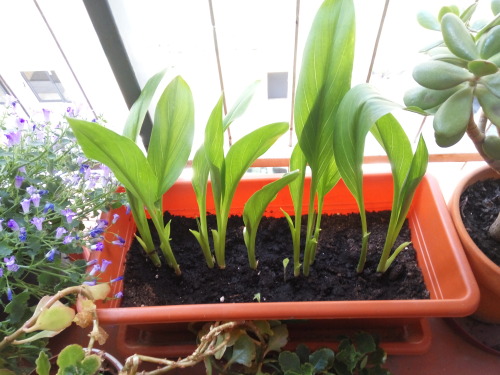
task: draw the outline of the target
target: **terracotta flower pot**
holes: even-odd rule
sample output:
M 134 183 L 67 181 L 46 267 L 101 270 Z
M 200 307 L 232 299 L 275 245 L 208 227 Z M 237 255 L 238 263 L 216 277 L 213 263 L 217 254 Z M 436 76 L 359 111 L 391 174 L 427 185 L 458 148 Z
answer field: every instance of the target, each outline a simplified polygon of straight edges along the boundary
M 481 320 L 492 323 L 500 323 L 500 268 L 483 253 L 476 245 L 468 233 L 463 223 L 459 207 L 460 197 L 465 189 L 477 181 L 500 177 L 497 173 L 487 166 L 485 166 L 473 172 L 461 180 L 455 189 L 449 203 L 449 208 L 452 218 L 470 264 L 480 289 L 480 301 L 479 306 L 474 315 Z
M 120 308 L 120 299 L 98 304 L 98 314 L 102 324 L 150 324 L 172 322 L 186 322 L 246 319 L 250 320 L 291 319 L 390 318 L 446 317 L 470 315 L 477 307 L 479 298 L 477 285 L 465 256 L 437 182 L 431 176 L 426 176 L 418 188 L 408 217 L 414 246 L 417 252 L 417 258 L 431 299 L 421 300 L 346 301 L 285 302 L 183 305 L 132 307 Z M 366 209 L 371 211 L 386 210 L 392 207 L 392 176 L 388 174 L 366 175 L 364 182 Z M 168 209 L 172 214 L 195 217 L 199 214 L 190 181 L 179 181 L 164 195 L 164 210 Z M 356 202 L 341 181 L 325 198 L 324 213 L 349 213 L 357 211 Z M 237 190 L 231 214 L 240 214 L 247 199 L 261 187 L 275 179 L 275 177 L 253 178 L 242 181 Z M 122 275 L 127 248 L 107 244 L 103 252 L 93 252 L 92 256 L 113 261 L 106 273 L 110 279 Z M 110 228 L 110 232 L 119 234 L 130 245 L 136 229 L 131 216 L 125 215 L 125 209 L 121 208 L 119 221 Z M 269 207 L 266 214 L 272 216 L 282 215 L 280 208 L 293 213 L 289 189 L 283 189 Z M 112 294 L 121 290 L 122 282 L 112 283 Z M 209 212 L 213 210 L 210 200 L 206 205 Z M 307 191 L 309 181 L 305 181 Z

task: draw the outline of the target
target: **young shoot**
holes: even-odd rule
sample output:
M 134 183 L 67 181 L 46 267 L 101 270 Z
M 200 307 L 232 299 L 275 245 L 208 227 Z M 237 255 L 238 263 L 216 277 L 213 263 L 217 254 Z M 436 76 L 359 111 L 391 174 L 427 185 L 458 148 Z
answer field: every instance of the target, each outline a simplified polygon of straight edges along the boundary
M 208 230 L 206 218 L 206 212 L 207 186 L 210 170 L 210 165 L 207 159 L 204 144 L 197 151 L 193 159 L 192 167 L 193 171 L 192 184 L 195 194 L 199 211 L 199 217 L 197 220 L 198 231 L 194 230 L 190 230 L 199 243 L 205 258 L 207 264 L 209 268 L 213 268 L 214 264 L 214 260 L 210 248 Z M 252 98 L 260 81 L 256 81 L 246 89 L 238 99 L 235 104 L 229 112 L 223 119 L 223 128 L 225 132 L 231 124 L 245 112 Z
M 231 146 L 228 152 L 224 156 L 224 132 L 227 128 L 224 122 L 222 112 L 222 96 L 212 112 L 205 130 L 205 140 L 202 151 L 198 151 L 198 159 L 192 164 L 195 169 L 194 188 L 198 202 L 206 202 L 206 198 L 199 195 L 207 192 L 204 181 L 208 168 L 211 182 L 217 225 L 217 229 L 212 229 L 213 242 L 216 262 L 221 269 L 225 268 L 225 249 L 227 225 L 231 204 L 238 184 L 245 173 L 255 160 L 267 151 L 288 129 L 288 123 L 275 123 L 261 127 L 243 137 Z M 200 219 L 199 232 L 193 232 L 202 246 L 208 244 L 207 233 L 203 228 L 205 222 Z M 200 208 L 200 217 L 205 216 L 204 207 Z
M 285 283 L 286 281 L 286 270 L 288 266 L 289 262 L 289 258 L 285 258 L 282 263 L 283 263 L 284 280 Z
M 333 141 L 333 147 L 340 174 L 346 185 L 353 195 L 359 207 L 362 227 L 362 244 L 361 253 L 356 272 L 362 272 L 365 264 L 369 238 L 363 194 L 363 175 L 362 168 L 365 140 L 369 130 L 384 149 L 390 161 L 394 183 L 393 204 L 384 248 L 377 268 L 377 272 L 385 272 L 397 256 L 409 243 L 405 243 L 390 253 L 407 215 L 416 189 L 426 171 L 428 160 L 428 152 L 422 137 L 420 139 L 414 155 L 407 136 L 399 123 L 390 112 L 396 109 L 401 109 L 398 105 L 380 96 L 376 90 L 366 83 L 354 87 L 347 93 L 339 107 Z
M 243 232 L 244 241 L 247 248 L 248 257 L 250 266 L 252 269 L 256 269 L 258 264 L 255 253 L 255 246 L 257 230 L 265 210 L 271 201 L 275 199 L 279 191 L 283 189 L 287 185 L 294 180 L 301 174 L 298 170 L 285 174 L 279 179 L 266 185 L 252 195 L 245 204 L 243 214 L 244 227 Z
M 130 111 L 123 135 L 118 134 L 97 124 L 75 119 L 67 119 L 86 156 L 99 161 L 109 167 L 126 190 L 129 198 L 132 211 L 140 236 L 140 241 L 155 266 L 160 267 L 160 261 L 154 247 L 144 211 L 144 206 L 149 214 L 161 241 L 160 247 L 168 265 L 178 274 L 182 273 L 170 245 L 170 222 L 165 225 L 163 218 L 162 201 L 163 195 L 176 181 L 186 164 L 190 153 L 194 131 L 194 106 L 190 88 L 181 77 L 174 78 L 165 89 L 157 103 L 147 156 L 135 142 L 137 138 L 152 97 L 164 73 L 162 72 L 153 77 L 146 85 L 141 95 Z
M 296 134 L 300 148 L 311 171 L 311 181 L 308 205 L 306 233 L 303 266 L 304 275 L 309 275 L 310 267 L 314 261 L 317 243 L 319 237 L 322 207 L 325 195 L 332 189 L 339 180 L 339 176 L 331 145 L 336 111 L 342 98 L 349 89 L 353 64 L 355 30 L 354 9 L 353 0 L 326 0 L 320 8 L 315 18 L 305 46 L 301 70 L 298 82 L 294 112 Z M 298 182 L 294 185 L 290 185 L 294 199 L 295 211 L 295 224 L 289 219 L 294 246 L 294 274 L 299 275 L 298 251 L 300 242 L 300 216 L 302 212 L 301 200 L 298 196 L 303 194 L 303 183 Z

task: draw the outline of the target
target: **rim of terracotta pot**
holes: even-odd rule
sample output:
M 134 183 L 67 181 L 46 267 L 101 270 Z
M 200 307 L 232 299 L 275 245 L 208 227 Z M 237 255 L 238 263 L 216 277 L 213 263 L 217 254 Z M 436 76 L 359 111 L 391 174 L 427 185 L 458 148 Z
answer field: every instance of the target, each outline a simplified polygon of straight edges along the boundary
M 500 280 L 500 267 L 498 266 L 484 254 L 474 242 L 468 233 L 461 218 L 460 205 L 459 205 L 462 192 L 469 186 L 478 181 L 490 178 L 500 178 L 500 175 L 493 170 L 489 166 L 485 165 L 476 170 L 473 171 L 460 180 L 452 194 L 449 204 L 449 208 L 453 222 L 464 246 L 464 250 L 470 249 L 482 262 L 489 272 L 495 273 Z

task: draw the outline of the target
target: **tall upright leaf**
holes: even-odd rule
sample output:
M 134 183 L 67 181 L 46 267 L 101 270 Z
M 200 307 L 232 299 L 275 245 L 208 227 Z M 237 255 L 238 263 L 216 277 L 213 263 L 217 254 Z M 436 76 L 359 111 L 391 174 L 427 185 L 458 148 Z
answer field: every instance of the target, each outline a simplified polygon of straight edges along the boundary
M 154 122 L 148 152 L 148 161 L 154 170 L 157 177 L 159 185 L 158 195 L 161 195 L 169 189 L 178 178 L 185 166 L 189 157 L 194 133 L 194 104 L 190 88 L 182 78 L 178 76 L 171 81 L 161 96 L 156 106 Z

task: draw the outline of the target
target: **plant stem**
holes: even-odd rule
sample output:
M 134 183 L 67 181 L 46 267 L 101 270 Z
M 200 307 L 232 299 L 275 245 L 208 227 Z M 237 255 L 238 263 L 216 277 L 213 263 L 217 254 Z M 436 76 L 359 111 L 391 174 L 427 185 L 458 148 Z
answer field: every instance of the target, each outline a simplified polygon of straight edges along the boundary
M 472 113 L 467 127 L 467 134 L 472 141 L 475 147 L 479 154 L 485 161 L 490 167 L 498 173 L 500 173 L 500 160 L 493 159 L 486 155 L 483 149 L 483 145 L 485 138 L 485 134 L 481 130 L 487 120 L 485 115 L 482 111 L 479 120 L 479 126 L 475 123 Z
M 312 175 L 311 180 L 309 199 L 308 218 L 307 223 L 304 255 L 303 268 L 303 272 L 305 276 L 308 276 L 310 271 L 310 266 L 313 260 L 313 255 L 312 253 L 314 249 L 313 238 L 313 233 L 314 223 L 316 219 L 315 214 L 314 206 L 316 195 L 316 186 L 315 177 Z

